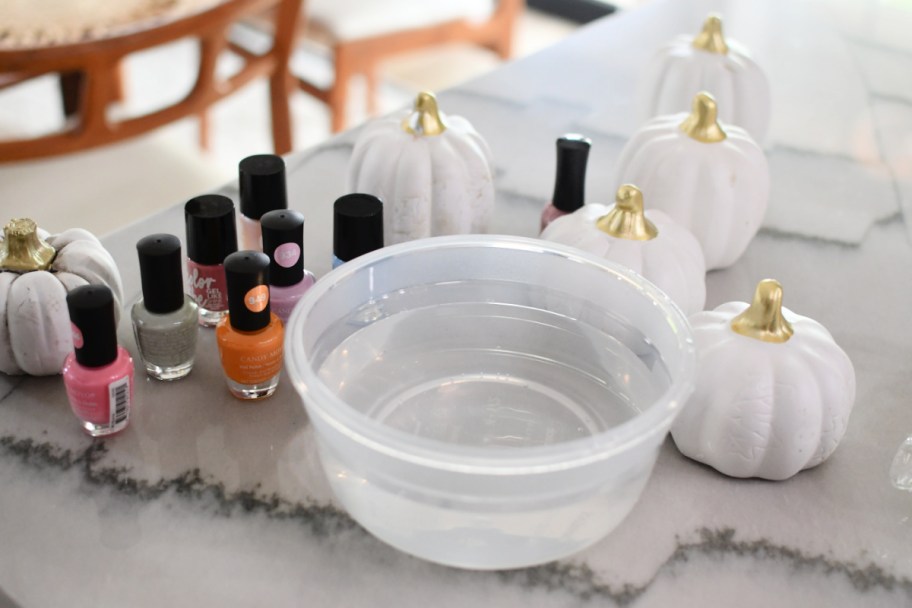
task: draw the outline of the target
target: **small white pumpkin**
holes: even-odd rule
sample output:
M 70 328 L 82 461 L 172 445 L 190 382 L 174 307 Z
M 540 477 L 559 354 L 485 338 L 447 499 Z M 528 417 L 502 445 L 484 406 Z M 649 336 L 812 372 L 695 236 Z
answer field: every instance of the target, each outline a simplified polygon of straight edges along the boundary
M 778 282 L 769 279 L 759 282 L 752 303 L 729 302 L 715 309 L 691 316 L 690 321 L 698 355 L 696 389 L 670 431 L 678 448 L 686 456 L 709 465 L 729 476 L 782 480 L 822 463 L 833 453 L 846 430 L 855 396 L 855 374 L 851 361 L 825 328 L 814 320 L 795 314 L 781 306 L 782 290 Z
M 617 179 L 619 183 L 635 183 L 648 194 L 650 207 L 663 211 L 692 232 L 702 246 L 708 270 L 729 267 L 742 255 L 759 229 L 767 208 L 770 188 L 769 168 L 764 154 L 747 132 L 737 127 L 718 123 L 715 100 L 708 93 L 699 93 L 694 97 L 692 112 L 658 117 L 643 126 L 626 144 L 619 159 Z
M 694 95 L 701 91 L 709 91 L 718 101 L 722 110 L 721 118 L 724 122 L 737 125 L 749 132 L 758 141 L 762 142 L 767 132 L 770 115 L 770 89 L 764 72 L 750 57 L 748 51 L 736 42 L 723 38 L 721 18 L 711 14 L 705 21 L 702 32 L 696 37 L 682 36 L 675 39 L 660 50 L 653 58 L 645 73 L 642 89 L 642 121 L 653 117 L 683 111 Z
M 65 357 L 73 350 L 71 325 L 65 298 L 70 289 L 89 284 L 107 285 L 114 292 L 115 312 L 119 317 L 123 296 L 121 279 L 115 262 L 94 235 L 82 229 L 69 229 L 57 235 L 51 235 L 38 229 L 34 221 L 27 219 L 15 219 L 6 224 L 0 243 L 0 371 L 9 374 L 49 375 L 60 373 Z
M 494 194 L 489 148 L 483 139 L 466 119 L 458 116 L 447 116 L 438 109 L 436 98 L 430 92 L 422 92 L 417 97 L 414 108 L 404 119 L 380 119 L 366 125 L 356 141 L 350 163 L 348 181 L 349 191 L 368 193 L 378 197 L 384 202 L 384 242 L 388 245 L 431 236 L 487 232 L 493 212 Z
M 688 315 L 703 310 L 706 295 L 705 280 L 706 267 L 700 245 L 689 231 L 675 222 L 664 213 L 650 209 L 645 211 L 643 195 L 636 186 L 625 184 L 617 190 L 615 205 L 587 204 L 573 213 L 554 220 L 541 235 L 543 239 L 573 246 L 630 268 L 658 286 Z

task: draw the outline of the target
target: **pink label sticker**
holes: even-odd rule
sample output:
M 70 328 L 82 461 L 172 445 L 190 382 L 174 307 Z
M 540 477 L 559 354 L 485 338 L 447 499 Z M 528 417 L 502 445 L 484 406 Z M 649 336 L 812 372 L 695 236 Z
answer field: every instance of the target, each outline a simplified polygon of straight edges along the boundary
M 188 284 L 188 291 L 200 307 L 210 311 L 220 311 L 227 310 L 227 297 L 225 271 L 223 265 L 203 265 L 187 260 L 188 272 L 187 280 Z
M 279 266 L 286 268 L 292 267 L 299 259 L 301 255 L 301 248 L 295 243 L 289 242 L 281 245 L 274 250 L 274 259 Z
M 71 322 L 72 339 L 74 348 L 79 349 L 83 348 L 84 342 L 83 335 L 80 329 L 76 325 Z

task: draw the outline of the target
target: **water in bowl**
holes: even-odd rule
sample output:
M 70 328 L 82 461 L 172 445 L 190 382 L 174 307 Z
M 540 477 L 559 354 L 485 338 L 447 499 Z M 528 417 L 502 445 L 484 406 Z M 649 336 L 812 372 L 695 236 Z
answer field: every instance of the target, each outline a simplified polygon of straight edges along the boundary
M 441 283 L 401 290 L 376 298 L 333 324 L 317 339 L 313 349 L 320 377 L 348 406 L 389 427 L 456 448 L 492 448 L 516 455 L 528 448 L 588 437 L 617 426 L 651 405 L 669 387 L 670 376 L 656 348 L 641 333 L 611 311 L 610 307 L 543 287 L 507 281 Z M 496 476 L 427 472 L 424 478 L 414 471 L 406 478 L 372 459 L 353 461 L 328 443 L 320 442 L 321 454 L 333 491 L 353 517 L 379 538 L 404 551 L 444 564 L 474 568 L 521 567 L 569 555 L 600 539 L 627 515 L 641 492 L 655 458 L 628 455 L 603 466 L 597 474 L 562 472 L 560 478 L 500 479 Z M 643 450 L 657 450 L 657 441 Z
M 642 334 L 598 306 L 538 287 L 506 282 L 418 286 L 375 299 L 336 324 L 333 342 L 319 368 L 320 378 L 348 404 L 373 419 L 416 436 L 464 446 L 513 448 L 545 445 L 594 435 L 622 423 L 653 402 L 667 388 L 670 377 L 657 352 Z

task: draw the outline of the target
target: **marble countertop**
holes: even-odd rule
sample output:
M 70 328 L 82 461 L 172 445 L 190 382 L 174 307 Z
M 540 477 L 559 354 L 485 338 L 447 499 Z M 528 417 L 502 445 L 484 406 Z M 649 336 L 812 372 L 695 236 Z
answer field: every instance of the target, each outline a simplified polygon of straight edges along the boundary
M 708 306 L 749 298 L 758 279 L 775 277 L 784 285 L 786 306 L 825 324 L 853 360 L 857 374 L 857 400 L 845 438 L 829 462 L 784 482 L 729 479 L 680 455 L 667 440 L 646 491 L 630 516 L 609 537 L 570 559 L 524 570 L 482 573 L 444 568 L 409 557 L 370 537 L 337 506 L 321 473 L 307 416 L 287 378 L 270 400 L 252 405 L 232 399 L 223 382 L 212 332 L 203 332 L 192 377 L 176 384 L 162 384 L 137 375 L 136 412 L 129 430 L 112 439 L 94 441 L 83 435 L 70 412 L 60 378 L 0 377 L 0 605 L 43 606 L 360 606 L 670 606 L 912 606 L 912 494 L 892 487 L 888 470 L 895 453 L 912 428 L 909 382 L 912 357 L 910 225 L 912 183 L 912 7 L 903 3 L 665 0 L 595 23 L 558 46 L 440 95 L 445 110 L 469 118 L 490 143 L 496 166 L 497 232 L 534 236 L 541 207 L 552 194 L 554 139 L 565 132 L 583 132 L 593 139 L 587 188 L 589 201 L 611 202 L 614 164 L 627 137 L 637 128 L 637 78 L 653 51 L 676 34 L 695 33 L 710 9 L 724 15 L 727 34 L 750 48 L 770 77 L 774 113 L 766 146 L 772 174 L 771 203 L 763 229 L 736 266 L 708 275 Z M 345 170 L 354 134 L 348 133 L 288 158 L 291 204 L 307 216 L 305 260 L 318 277 L 330 269 L 331 202 L 345 191 Z M 120 265 L 129 302 L 140 294 L 135 241 L 158 230 L 183 235 L 182 206 L 176 207 L 120 230 L 104 239 Z M 137 354 L 128 322 L 121 321 L 120 342 Z

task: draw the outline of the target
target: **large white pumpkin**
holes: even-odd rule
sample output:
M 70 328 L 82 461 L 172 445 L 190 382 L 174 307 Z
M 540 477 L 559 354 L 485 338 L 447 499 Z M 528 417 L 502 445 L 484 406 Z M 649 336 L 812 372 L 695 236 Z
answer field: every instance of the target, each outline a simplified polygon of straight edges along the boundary
M 648 194 L 650 207 L 663 211 L 690 230 L 701 244 L 708 270 L 730 266 L 741 256 L 760 227 L 768 204 L 770 184 L 768 164 L 763 152 L 745 130 L 718 122 L 715 100 L 708 93 L 699 93 L 693 100 L 692 112 L 658 117 L 644 125 L 626 144 L 619 159 L 617 173 L 618 183 L 635 183 Z
M 643 121 L 659 115 L 670 114 L 685 110 L 692 97 L 700 91 L 708 91 L 718 100 L 721 110 L 721 117 L 724 122 L 737 125 L 749 132 L 758 141 L 763 141 L 768 128 L 770 113 L 770 92 L 767 80 L 762 70 L 739 43 L 723 38 L 721 18 L 711 14 L 705 21 L 702 32 L 697 36 L 681 36 L 671 41 L 655 55 L 646 70 L 642 87 L 640 108 Z
M 556 219 L 543 232 L 540 238 L 573 246 L 630 268 L 658 286 L 688 315 L 703 310 L 706 295 L 705 280 L 706 267 L 700 245 L 689 231 L 660 211 L 650 209 L 644 211 L 644 198 L 637 186 L 626 184 L 618 188 L 615 205 L 587 204 L 573 213 Z
M 65 297 L 70 290 L 89 284 L 107 285 L 115 297 L 115 313 L 119 316 L 123 297 L 121 280 L 115 261 L 93 234 L 81 229 L 70 229 L 54 236 L 39 230 L 31 219 L 9 221 L 0 240 L 0 371 L 9 374 L 51 375 L 60 373 L 65 358 L 73 349 L 71 325 Z
M 348 181 L 349 191 L 373 194 L 384 202 L 384 242 L 388 245 L 431 236 L 487 232 L 493 212 L 494 194 L 489 148 L 483 139 L 466 119 L 458 116 L 447 116 L 438 109 L 436 99 L 432 93 L 422 92 L 418 96 L 413 110 L 403 119 L 379 119 L 365 126 L 356 142 L 350 163 Z
M 782 287 L 773 279 L 759 283 L 752 303 L 732 302 L 690 317 L 698 358 L 696 389 L 670 431 L 678 449 L 685 455 L 733 477 L 758 477 L 773 480 L 786 479 L 805 469 L 817 466 L 830 456 L 845 433 L 855 396 L 855 375 L 851 361 L 825 328 L 814 320 L 795 314 L 781 306 Z

